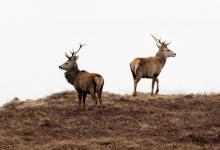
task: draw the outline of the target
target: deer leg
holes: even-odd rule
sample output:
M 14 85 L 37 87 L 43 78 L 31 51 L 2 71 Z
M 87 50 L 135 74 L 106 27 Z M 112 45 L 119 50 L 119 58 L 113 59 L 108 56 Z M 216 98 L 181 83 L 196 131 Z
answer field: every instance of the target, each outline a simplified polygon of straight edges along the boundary
M 85 110 L 85 102 L 87 95 L 86 93 L 83 93 L 83 110 Z
M 134 80 L 134 89 L 133 96 L 137 96 L 136 90 L 138 82 L 140 81 L 141 77 L 137 76 Z
M 96 107 L 97 103 L 96 92 L 95 88 L 92 88 L 90 91 L 91 96 L 94 102 L 95 102 L 94 107 Z
M 152 85 L 151 96 L 153 96 L 153 94 L 155 82 L 156 81 L 154 77 L 152 80 Z
M 100 93 L 102 92 L 98 93 L 98 98 L 100 105 L 100 109 L 102 113 L 102 98 L 101 100 L 102 93 Z
M 82 93 L 81 92 L 77 92 L 78 94 L 79 105 L 79 109 L 81 109 L 81 105 Z
M 92 99 L 94 100 L 95 104 L 94 106 L 96 107 L 97 105 L 97 99 L 95 94 L 92 94 Z
M 159 92 L 159 80 L 156 78 L 157 87 L 155 95 L 156 93 L 156 96 Z
M 97 99 L 95 94 L 93 94 L 91 95 L 94 102 L 95 102 L 94 107 L 94 111 L 95 111 L 97 104 Z

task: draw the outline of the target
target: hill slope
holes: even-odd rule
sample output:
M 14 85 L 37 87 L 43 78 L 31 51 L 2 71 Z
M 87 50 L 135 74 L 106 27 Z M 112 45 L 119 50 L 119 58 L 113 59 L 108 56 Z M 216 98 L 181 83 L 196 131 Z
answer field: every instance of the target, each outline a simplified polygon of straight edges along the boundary
M 98 108 L 93 110 L 93 102 L 89 96 L 86 102 L 86 111 L 82 111 L 78 110 L 78 103 L 76 93 L 72 92 L 62 92 L 35 101 L 31 101 L 22 102 L 17 99 L 3 106 L 0 110 L 0 149 L 52 149 L 56 150 L 65 149 L 103 149 L 107 150 L 118 149 L 177 149 L 198 149 L 202 148 L 209 149 L 218 149 L 220 146 L 220 94 L 206 95 L 183 95 L 157 96 L 153 97 L 139 93 L 137 97 L 117 95 L 108 93 L 104 93 L 103 98 L 104 108 L 102 116 Z

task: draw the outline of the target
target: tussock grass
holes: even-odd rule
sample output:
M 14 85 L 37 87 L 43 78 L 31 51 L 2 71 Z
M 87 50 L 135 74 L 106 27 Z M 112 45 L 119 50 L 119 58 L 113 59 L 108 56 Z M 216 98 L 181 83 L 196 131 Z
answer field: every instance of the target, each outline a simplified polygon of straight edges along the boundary
M 56 150 L 65 149 L 103 149 L 108 150 L 139 149 L 218 149 L 220 145 L 220 94 L 187 94 L 149 96 L 149 94 L 138 93 L 137 97 L 107 93 L 103 93 L 103 114 L 101 114 L 99 108 L 93 109 L 93 102 L 90 95 L 86 102 L 86 111 L 79 110 L 78 105 L 77 94 L 71 91 L 64 91 L 66 92 L 56 93 L 41 99 L 36 100 L 20 101 L 17 97 L 0 108 L 0 149 L 16 149 L 20 150 L 27 149 L 52 149 Z

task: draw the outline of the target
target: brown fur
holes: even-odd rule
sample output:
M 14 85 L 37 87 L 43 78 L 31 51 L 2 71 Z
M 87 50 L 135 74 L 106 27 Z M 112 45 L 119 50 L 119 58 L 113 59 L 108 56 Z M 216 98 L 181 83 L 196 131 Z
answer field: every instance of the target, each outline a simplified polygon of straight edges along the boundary
M 137 96 L 136 91 L 137 85 L 141 78 L 148 78 L 152 79 L 152 88 L 151 95 L 153 95 L 155 81 L 157 83 L 157 87 L 156 94 L 158 94 L 159 90 L 159 81 L 157 77 L 158 77 L 160 73 L 166 62 L 167 57 L 174 57 L 176 54 L 172 52 L 172 51 L 168 49 L 166 44 L 161 44 L 161 46 L 158 45 L 159 50 L 156 55 L 157 56 L 152 57 L 142 58 L 136 58 L 130 62 L 130 68 L 133 76 L 134 82 L 134 89 L 133 96 Z
M 102 90 L 102 87 L 104 83 L 104 80 L 102 76 L 98 74 L 94 73 L 90 73 L 86 71 L 79 71 L 79 72 L 76 76 L 73 84 L 75 88 L 77 91 L 81 91 L 81 92 L 89 94 L 93 94 L 93 92 L 99 94 L 101 94 Z
M 68 82 L 74 86 L 78 94 L 79 103 L 79 107 L 81 107 L 81 100 L 83 100 L 83 108 L 85 111 L 85 102 L 87 94 L 91 94 L 92 98 L 95 102 L 95 105 L 97 105 L 97 101 L 96 94 L 98 95 L 98 99 L 100 104 L 101 110 L 102 112 L 102 100 L 101 100 L 103 85 L 104 87 L 104 80 L 102 76 L 96 73 L 90 73 L 86 71 L 80 71 L 76 62 L 76 58 L 74 58 L 67 61 L 68 62 L 70 63 L 70 68 L 65 68 L 66 72 L 65 71 L 65 76 Z M 64 67 L 66 63 L 65 63 L 59 67 L 64 70 L 63 65 Z

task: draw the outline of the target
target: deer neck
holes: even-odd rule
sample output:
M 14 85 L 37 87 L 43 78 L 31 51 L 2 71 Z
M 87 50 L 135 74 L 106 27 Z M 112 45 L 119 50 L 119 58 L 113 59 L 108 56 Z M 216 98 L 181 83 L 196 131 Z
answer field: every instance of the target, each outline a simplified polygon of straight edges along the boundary
M 166 59 L 166 57 L 163 53 L 159 51 L 156 55 L 159 59 L 160 62 L 163 68 L 164 64 L 165 65 L 167 57 Z
M 69 83 L 73 85 L 74 83 L 74 81 L 77 75 L 79 74 L 80 70 L 79 71 L 78 66 L 74 66 L 76 67 L 72 68 L 69 70 L 65 72 L 65 77 Z

